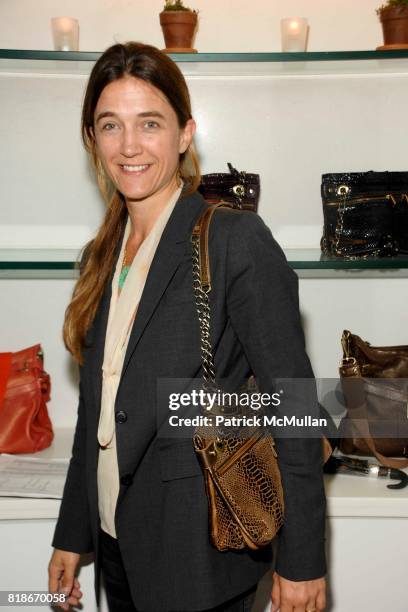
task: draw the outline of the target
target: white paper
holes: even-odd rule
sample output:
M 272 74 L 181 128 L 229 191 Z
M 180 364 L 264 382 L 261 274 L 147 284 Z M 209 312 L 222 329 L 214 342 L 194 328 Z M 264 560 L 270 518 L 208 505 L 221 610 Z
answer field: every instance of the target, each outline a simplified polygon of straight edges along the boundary
M 34 458 L 20 457 L 14 455 L 0 454 L 0 496 L 15 497 L 46 498 L 61 499 L 68 469 L 69 459 L 61 459 L 43 460 Z

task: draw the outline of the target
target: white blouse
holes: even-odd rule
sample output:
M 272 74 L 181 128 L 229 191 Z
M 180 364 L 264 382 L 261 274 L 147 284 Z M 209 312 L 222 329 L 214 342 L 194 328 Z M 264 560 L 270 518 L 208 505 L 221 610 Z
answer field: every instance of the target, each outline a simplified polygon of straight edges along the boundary
M 130 231 L 130 217 L 128 216 L 120 252 L 112 282 L 112 291 L 105 343 L 102 371 L 102 385 L 101 408 L 98 430 L 99 454 L 97 476 L 99 513 L 101 520 L 101 528 L 116 539 L 115 512 L 119 489 L 119 477 L 116 447 L 115 422 L 114 417 L 116 395 L 132 326 L 152 260 L 164 229 L 177 201 L 180 196 L 183 185 L 182 183 L 158 217 L 149 233 L 139 247 L 128 272 L 123 288 L 119 291 L 119 278 L 121 271 L 125 247 Z

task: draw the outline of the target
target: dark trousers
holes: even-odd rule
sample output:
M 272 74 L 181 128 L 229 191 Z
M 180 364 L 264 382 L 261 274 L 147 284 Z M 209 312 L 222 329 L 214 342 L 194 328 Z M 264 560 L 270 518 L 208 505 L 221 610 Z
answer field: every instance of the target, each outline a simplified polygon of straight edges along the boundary
M 138 612 L 132 601 L 130 590 L 117 541 L 101 529 L 100 532 L 101 556 L 101 570 L 103 577 L 109 610 L 111 612 Z M 251 612 L 252 606 L 256 595 L 257 583 L 252 588 L 232 599 L 215 608 L 202 612 Z

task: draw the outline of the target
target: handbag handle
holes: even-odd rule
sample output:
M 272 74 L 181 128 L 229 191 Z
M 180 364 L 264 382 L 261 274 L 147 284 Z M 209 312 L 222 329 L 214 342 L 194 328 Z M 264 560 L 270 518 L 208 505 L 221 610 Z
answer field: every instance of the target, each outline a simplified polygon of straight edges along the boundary
M 201 360 L 203 369 L 204 389 L 212 389 L 216 388 L 215 369 L 211 346 L 210 329 L 210 313 L 209 294 L 212 288 L 208 244 L 209 228 L 212 217 L 216 209 L 220 207 L 233 208 L 232 204 L 224 201 L 221 201 L 211 206 L 210 206 L 201 214 L 194 227 L 191 238 L 193 247 L 192 263 L 193 279 L 193 285 L 200 329 Z

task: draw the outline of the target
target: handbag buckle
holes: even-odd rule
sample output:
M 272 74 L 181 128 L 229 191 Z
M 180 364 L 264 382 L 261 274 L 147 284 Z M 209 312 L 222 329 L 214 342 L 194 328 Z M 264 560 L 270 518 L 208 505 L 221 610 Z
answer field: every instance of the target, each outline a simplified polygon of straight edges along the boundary
M 216 452 L 219 454 L 223 451 L 224 447 L 224 440 L 221 440 L 223 439 L 217 437 L 214 443 L 214 447 Z
M 341 360 L 341 364 L 342 366 L 347 365 L 354 365 L 358 362 L 357 361 L 355 357 L 345 357 Z
M 235 195 L 240 198 L 243 198 L 245 195 L 245 188 L 243 185 L 239 184 L 238 184 L 234 186 L 233 186 L 232 190 L 234 194 Z
M 337 195 L 345 196 L 345 195 L 349 194 L 350 191 L 350 187 L 346 185 L 340 185 L 337 190 Z

